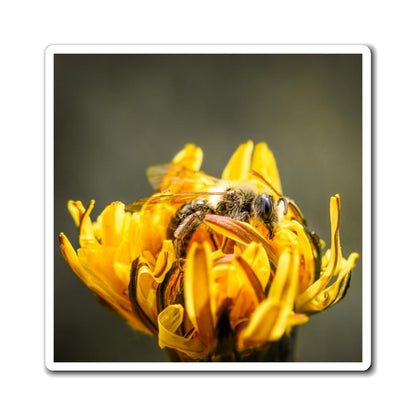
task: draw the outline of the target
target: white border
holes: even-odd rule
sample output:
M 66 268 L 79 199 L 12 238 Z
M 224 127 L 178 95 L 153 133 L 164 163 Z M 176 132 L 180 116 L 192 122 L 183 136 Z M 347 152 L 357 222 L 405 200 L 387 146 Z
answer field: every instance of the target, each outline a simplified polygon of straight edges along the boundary
M 45 52 L 45 366 L 51 371 L 365 371 L 371 367 L 371 193 L 371 52 L 367 46 L 359 45 L 50 45 Z M 54 166 L 53 127 L 54 92 L 53 88 L 54 70 L 54 54 L 65 54 L 192 54 L 324 54 L 362 54 L 363 119 L 362 132 L 363 168 L 362 172 L 363 198 L 362 217 L 363 221 L 362 248 L 363 293 L 362 362 L 344 363 L 333 362 L 307 363 L 303 362 L 295 363 L 135 363 L 89 363 L 54 362 L 54 351 L 53 280 L 54 266 L 53 203 L 54 199 L 53 188 Z

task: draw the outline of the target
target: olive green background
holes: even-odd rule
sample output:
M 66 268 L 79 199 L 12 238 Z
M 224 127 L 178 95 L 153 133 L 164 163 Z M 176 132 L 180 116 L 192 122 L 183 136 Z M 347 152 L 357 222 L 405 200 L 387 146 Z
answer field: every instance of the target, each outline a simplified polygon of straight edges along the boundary
M 251 55 L 54 55 L 54 214 L 55 244 L 54 299 L 54 353 L 56 362 L 116 362 L 167 361 L 167 356 L 158 347 L 155 339 L 131 330 L 124 321 L 99 305 L 92 294 L 71 271 L 59 252 L 58 235 L 62 230 L 78 248 L 76 228 L 66 208 L 68 199 L 79 199 L 86 205 L 92 199 L 97 200 L 92 215 L 94 220 L 107 203 L 118 200 L 128 203 L 151 194 L 152 190 L 145 177 L 145 169 L 150 165 L 166 162 L 187 143 L 192 142 L 204 149 L 203 171 L 218 176 L 236 147 L 245 140 L 266 141 L 275 154 L 285 194 L 295 200 L 303 212 L 311 229 L 329 244 L 329 197 L 338 192 L 341 196 L 341 241 L 344 257 L 354 250 L 361 254 L 362 210 L 362 55 Z M 352 362 L 362 360 L 362 295 L 360 258 L 354 271 L 349 291 L 340 303 L 322 313 L 312 316 L 309 323 L 299 327 L 296 354 L 298 361 Z

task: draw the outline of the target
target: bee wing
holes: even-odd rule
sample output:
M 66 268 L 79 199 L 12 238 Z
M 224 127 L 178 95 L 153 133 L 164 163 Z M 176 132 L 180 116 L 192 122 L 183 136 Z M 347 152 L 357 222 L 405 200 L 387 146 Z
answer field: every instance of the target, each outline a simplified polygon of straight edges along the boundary
M 170 164 L 168 163 L 149 167 L 146 172 L 149 182 L 154 189 L 159 191 L 168 190 L 173 193 L 180 193 L 186 191 L 198 191 L 210 186 L 217 184 L 220 180 L 204 173 L 200 171 L 195 171 L 193 170 L 178 164 Z
M 163 164 L 151 166 L 146 170 L 146 175 L 150 184 L 153 188 L 153 189 L 158 190 L 163 180 L 163 179 L 172 167 L 172 164 L 168 163 L 169 164 Z
M 146 198 L 140 199 L 129 204 L 125 207 L 126 210 L 135 211 L 140 211 L 142 208 L 146 203 L 147 202 L 151 200 L 151 197 Z
M 180 193 L 176 194 L 168 193 L 163 193 L 157 194 L 147 198 L 140 199 L 126 206 L 126 209 L 132 211 L 139 211 L 143 209 L 151 208 L 158 204 L 167 203 L 173 205 L 181 205 L 202 197 L 207 197 L 219 195 L 221 196 L 225 194 L 225 192 L 191 192 L 187 193 Z

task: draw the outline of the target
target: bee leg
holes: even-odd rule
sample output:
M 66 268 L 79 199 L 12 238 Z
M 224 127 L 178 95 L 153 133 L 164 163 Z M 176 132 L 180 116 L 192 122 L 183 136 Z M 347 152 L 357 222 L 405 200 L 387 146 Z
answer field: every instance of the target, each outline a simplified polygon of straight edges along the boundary
M 234 219 L 238 220 L 239 221 L 248 223 L 250 219 L 250 215 L 249 212 L 245 211 L 241 211 L 243 212 L 238 213 L 238 215 L 236 215 Z
M 176 256 L 179 259 L 186 257 L 186 248 L 189 241 L 193 233 L 196 229 L 203 221 L 205 217 L 205 213 L 202 211 L 196 211 L 183 219 L 179 224 L 175 231 L 173 235 L 174 239 L 174 244 Z
M 272 223 L 270 222 L 266 223 L 265 224 L 265 225 L 267 229 L 269 234 L 268 233 L 268 238 L 271 239 L 273 238 L 274 234 L 274 227 Z

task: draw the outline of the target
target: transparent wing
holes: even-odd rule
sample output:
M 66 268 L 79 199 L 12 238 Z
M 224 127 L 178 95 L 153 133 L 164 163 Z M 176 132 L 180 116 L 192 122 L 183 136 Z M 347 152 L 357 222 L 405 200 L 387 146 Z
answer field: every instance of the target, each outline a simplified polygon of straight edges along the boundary
M 163 204 L 180 205 L 191 202 L 199 198 L 208 198 L 211 196 L 221 196 L 225 194 L 225 192 L 191 192 L 187 193 L 181 193 L 177 194 L 167 193 L 162 193 L 154 195 L 148 198 L 140 199 L 126 206 L 126 209 L 132 211 L 139 211 L 143 209 L 150 209 L 158 204 Z
M 201 191 L 205 188 L 218 184 L 220 180 L 214 177 L 208 175 L 200 171 L 195 171 L 186 167 L 176 164 L 162 164 L 149 167 L 146 172 L 149 181 L 151 185 L 155 190 L 160 191 L 168 190 L 172 193 L 178 193 L 196 191 Z

